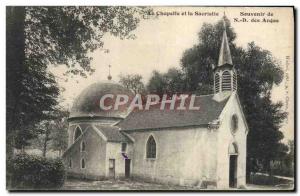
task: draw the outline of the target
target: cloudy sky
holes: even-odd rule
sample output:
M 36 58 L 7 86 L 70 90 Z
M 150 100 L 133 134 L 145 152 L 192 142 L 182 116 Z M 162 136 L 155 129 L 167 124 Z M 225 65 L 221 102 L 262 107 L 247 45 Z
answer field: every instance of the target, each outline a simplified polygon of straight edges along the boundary
M 108 65 L 112 65 L 111 71 L 113 80 L 118 81 L 119 74 L 142 74 L 145 83 L 150 77 L 153 70 L 166 71 L 171 67 L 180 67 L 180 59 L 184 51 L 196 44 L 198 40 L 197 34 L 204 22 L 210 23 L 214 23 L 222 18 L 224 11 L 229 19 L 237 35 L 236 44 L 245 48 L 248 42 L 254 41 L 258 45 L 265 49 L 269 50 L 281 63 L 282 68 L 285 72 L 285 77 L 280 86 L 274 88 L 273 97 L 273 101 L 283 101 L 285 110 L 289 112 L 289 116 L 282 129 L 288 138 L 293 138 L 293 107 L 293 82 L 293 50 L 294 46 L 293 29 L 293 17 L 292 9 L 278 8 L 255 8 L 251 7 L 247 8 L 197 7 L 154 7 L 154 13 L 161 12 L 192 12 L 194 16 L 183 15 L 161 16 L 153 20 L 143 20 L 134 32 L 137 37 L 135 40 L 123 40 L 107 35 L 104 39 L 104 48 L 109 49 L 110 53 L 106 53 L 102 50 L 98 50 L 91 54 L 93 58 L 92 67 L 96 69 L 95 73 L 86 79 L 78 77 L 69 78 L 67 83 L 62 75 L 65 69 L 62 65 L 57 68 L 51 68 L 51 70 L 58 78 L 59 85 L 66 89 L 61 96 L 65 100 L 62 104 L 68 108 L 71 107 L 73 99 L 85 88 L 89 85 L 95 82 L 106 80 L 108 73 Z M 253 18 L 262 20 L 264 18 L 278 20 L 278 23 L 250 22 Z M 248 13 L 265 13 L 265 16 L 240 16 L 241 12 Z M 201 13 L 214 12 L 214 16 L 205 16 L 195 15 L 195 12 Z M 246 18 L 249 22 L 234 22 L 234 18 Z M 290 56 L 289 66 L 287 68 L 286 57 Z M 266 16 L 269 12 L 273 14 L 272 17 Z M 285 80 L 288 76 L 289 81 Z

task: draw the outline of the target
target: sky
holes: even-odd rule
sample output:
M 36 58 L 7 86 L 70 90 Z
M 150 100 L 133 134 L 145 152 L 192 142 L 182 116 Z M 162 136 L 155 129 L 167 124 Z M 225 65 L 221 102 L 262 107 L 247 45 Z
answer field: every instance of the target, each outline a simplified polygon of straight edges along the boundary
M 222 18 L 224 11 L 237 35 L 235 42 L 237 45 L 245 48 L 249 42 L 253 41 L 262 48 L 270 51 L 277 60 L 282 63 L 280 65 L 284 71 L 284 79 L 280 85 L 275 87 L 272 92 L 272 99 L 274 102 L 281 101 L 284 103 L 283 109 L 289 113 L 288 117 L 283 126 L 282 129 L 287 139 L 293 139 L 294 115 L 293 95 L 294 83 L 294 69 L 293 54 L 294 42 L 293 15 L 292 11 L 285 8 L 271 8 L 237 7 L 233 8 L 215 7 L 153 7 L 154 13 L 168 12 L 171 13 L 176 12 L 180 15 L 159 16 L 157 19 L 142 20 L 137 29 L 133 32 L 137 38 L 133 40 L 124 40 L 108 35 L 104 36 L 104 48 L 94 51 L 91 55 L 93 59 L 91 66 L 96 69 L 95 73 L 87 78 L 75 77 L 69 78 L 66 83 L 63 74 L 66 69 L 65 66 L 51 67 L 51 71 L 57 76 L 57 80 L 60 86 L 66 90 L 60 95 L 64 100 L 61 104 L 70 109 L 73 101 L 83 89 L 93 83 L 106 80 L 108 75 L 108 65 L 111 65 L 111 74 L 114 81 L 119 81 L 119 74 L 142 74 L 145 84 L 151 76 L 152 70 L 157 70 L 161 72 L 166 72 L 169 68 L 174 67 L 180 68 L 180 60 L 184 51 L 190 48 L 199 41 L 197 34 L 204 22 L 209 23 L 215 23 Z M 260 22 L 251 22 L 251 19 L 261 20 L 265 18 L 279 21 L 272 23 Z M 213 13 L 213 16 L 196 15 L 195 13 Z M 235 22 L 235 18 L 241 20 L 244 18 L 249 22 Z M 193 15 L 181 15 L 185 12 L 193 13 Z M 240 16 L 248 13 L 257 16 Z M 109 49 L 109 53 L 105 53 L 104 49 Z M 266 16 L 271 12 L 274 16 Z M 287 62 L 287 56 L 291 57 Z M 261 12 L 266 15 L 260 16 Z

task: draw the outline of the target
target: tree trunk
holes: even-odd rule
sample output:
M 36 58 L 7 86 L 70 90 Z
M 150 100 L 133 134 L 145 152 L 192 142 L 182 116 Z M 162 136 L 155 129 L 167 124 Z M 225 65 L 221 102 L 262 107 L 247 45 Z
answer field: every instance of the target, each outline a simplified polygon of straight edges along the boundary
M 19 122 L 16 114 L 18 113 L 18 105 L 20 94 L 20 89 L 22 78 L 22 72 L 24 68 L 25 52 L 25 35 L 24 31 L 25 11 L 25 7 L 20 6 L 16 7 L 8 6 L 6 8 L 6 126 L 6 158 L 7 162 L 6 167 L 9 167 L 8 160 L 12 158 L 14 154 L 14 143 L 15 131 Z M 11 175 L 8 171 L 6 174 L 7 180 L 7 189 L 10 189 L 12 185 Z
M 267 174 L 269 174 L 270 177 L 271 175 L 271 168 L 270 166 L 271 162 L 270 164 L 271 160 L 269 159 L 265 159 L 264 162 L 264 169 Z
M 20 6 L 16 7 L 8 6 L 6 9 L 7 18 L 6 16 L 6 81 L 6 108 L 7 134 L 7 139 L 6 143 L 7 147 L 7 158 L 10 158 L 15 153 L 13 152 L 14 142 L 15 130 L 18 126 L 19 121 L 17 117 L 18 111 L 18 106 L 22 79 L 22 75 L 24 71 L 25 49 L 25 35 L 24 31 L 25 11 L 25 7 Z

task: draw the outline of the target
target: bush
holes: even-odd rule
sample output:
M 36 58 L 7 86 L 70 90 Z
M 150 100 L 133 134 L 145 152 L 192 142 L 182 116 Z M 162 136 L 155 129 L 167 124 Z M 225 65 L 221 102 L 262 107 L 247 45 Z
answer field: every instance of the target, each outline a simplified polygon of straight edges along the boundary
M 29 155 L 26 154 L 17 155 L 10 160 L 8 160 L 7 167 L 8 183 L 11 189 L 58 189 L 63 185 L 65 177 L 65 169 L 63 163 L 61 159 L 49 159 L 37 156 Z

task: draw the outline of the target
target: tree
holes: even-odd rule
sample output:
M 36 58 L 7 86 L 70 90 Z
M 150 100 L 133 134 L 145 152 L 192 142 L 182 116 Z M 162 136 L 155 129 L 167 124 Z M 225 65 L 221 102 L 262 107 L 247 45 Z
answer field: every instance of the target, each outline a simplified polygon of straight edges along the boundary
M 252 158 L 260 161 L 264 165 L 264 170 L 270 173 L 270 161 L 278 159 L 278 155 L 284 156 L 286 152 L 282 151 L 283 145 L 281 142 L 283 135 L 280 129 L 281 125 L 287 114 L 281 110 L 282 106 L 282 102 L 272 103 L 270 94 L 274 84 L 279 84 L 282 79 L 282 71 L 274 58 L 270 52 L 262 49 L 253 43 L 248 43 L 248 48 L 244 51 L 240 49 L 240 58 L 236 58 L 239 80 L 238 78 L 239 94 L 247 120 L 249 127 L 249 133 L 247 139 L 247 156 L 248 160 Z M 252 167 L 248 164 L 248 173 L 250 172 L 249 167 Z
M 138 74 L 134 74 L 130 75 L 129 74 L 127 75 L 121 75 L 120 74 L 119 79 L 120 77 L 119 82 L 128 89 L 132 90 L 135 94 L 139 93 L 140 94 L 144 93 L 145 89 L 144 85 L 142 81 L 142 76 Z
M 41 119 L 45 119 L 58 103 L 56 99 L 59 93 L 54 76 L 47 72 L 47 66 L 42 63 L 39 58 L 29 58 L 26 56 L 25 49 L 27 39 L 25 39 L 25 29 L 26 25 L 25 18 L 26 16 L 24 7 L 7 7 L 7 87 L 6 85 L 7 93 L 7 157 L 10 157 L 13 153 L 13 147 L 22 148 L 30 144 L 28 140 L 33 138 L 36 134 L 34 131 L 35 124 L 39 122 Z
M 160 73 L 157 71 L 153 71 L 152 75 L 149 81 L 147 86 L 147 90 L 152 93 L 158 94 L 160 96 L 164 95 L 162 94 L 166 94 L 183 93 L 184 92 L 186 85 L 185 76 L 183 72 L 182 71 L 175 68 L 171 68 L 166 72 L 168 73 Z
M 24 153 L 25 147 L 31 145 L 30 139 L 31 140 L 37 137 L 37 135 L 35 131 L 33 131 L 33 129 L 28 128 L 26 129 L 16 130 L 15 141 L 15 148 L 22 151 L 22 153 Z
M 223 32 L 223 20 L 215 24 L 204 23 L 198 35 L 199 43 L 195 45 L 191 48 L 186 50 L 183 55 L 181 59 L 181 65 L 182 69 L 186 75 L 186 80 L 187 90 L 199 94 L 209 94 L 213 93 L 213 71 L 212 66 L 217 65 L 219 53 L 219 49 L 221 45 L 222 38 Z M 233 58 L 234 63 L 235 61 L 234 57 L 239 51 L 233 43 L 233 42 L 236 37 L 235 33 L 230 25 L 230 21 L 225 17 L 226 29 L 229 43 Z
M 39 149 L 42 151 L 42 157 L 46 157 L 47 152 L 51 149 L 59 152 L 59 156 L 61 155 L 63 151 L 67 148 L 68 134 L 67 132 L 68 128 L 67 118 L 69 114 L 69 112 L 68 112 L 63 109 L 59 109 L 54 112 L 52 112 L 48 119 L 42 121 L 37 124 L 34 130 L 34 132 L 36 136 L 33 140 L 30 141 L 31 145 L 31 147 Z
M 295 148 L 294 141 L 295 140 L 290 140 L 288 141 L 289 151 L 287 155 L 285 160 L 285 164 L 286 164 L 290 172 L 287 173 L 291 176 L 294 176 L 294 169 L 295 159 L 294 161 L 295 157 L 295 151 L 294 146 Z
M 51 135 L 51 130 L 53 130 L 54 122 L 52 121 L 42 121 L 40 124 L 39 128 L 42 141 L 42 156 L 45 157 L 46 157 L 46 155 L 48 148 L 49 143 L 51 140 L 50 133 Z
M 166 93 L 167 89 L 166 84 L 167 86 L 167 82 L 165 80 L 164 75 L 159 72 L 155 70 L 152 73 L 152 75 L 147 85 L 147 89 L 150 93 L 157 94 L 161 96 L 162 94 Z
M 249 164 L 258 161 L 264 164 L 265 171 L 270 171 L 270 161 L 276 159 L 279 154 L 286 153 L 281 142 L 283 135 L 280 131 L 281 123 L 286 117 L 286 113 L 281 110 L 283 103 L 272 103 L 270 93 L 274 85 L 279 85 L 283 77 L 283 72 L 280 67 L 279 64 L 269 51 L 262 49 L 253 42 L 249 43 L 246 49 L 236 46 L 234 42 L 236 34 L 230 24 L 229 20 L 225 17 L 226 29 L 232 57 L 238 73 L 238 92 L 249 128 L 247 143 L 247 172 L 249 173 L 254 167 Z M 222 20 L 214 24 L 210 24 L 204 23 L 198 34 L 198 43 L 191 48 L 186 50 L 181 59 L 181 66 L 183 75 L 182 79 L 183 87 L 179 86 L 172 89 L 173 93 L 184 89 L 184 91 L 199 94 L 209 94 L 213 93 L 213 71 L 212 67 L 216 65 L 218 61 L 218 57 L 221 44 L 224 25 Z M 163 75 L 155 71 L 148 85 L 151 91 L 158 91 L 162 92 L 168 90 L 168 79 Z
M 140 20 L 139 16 L 147 11 L 147 8 L 137 7 L 76 7 L 72 6 L 60 7 L 24 7 L 20 6 L 18 7 L 7 7 L 7 24 L 6 28 L 7 42 L 7 63 L 6 67 L 7 73 L 7 94 L 6 98 L 7 102 L 7 154 L 9 158 L 13 153 L 13 148 L 15 145 L 15 130 L 20 130 L 29 125 L 33 125 L 47 118 L 44 114 L 49 114 L 57 104 L 56 99 L 59 92 L 56 87 L 55 78 L 47 72 L 47 65 L 58 65 L 65 64 L 68 68 L 67 74 L 78 74 L 84 77 L 95 72 L 90 65 L 91 58 L 87 55 L 103 45 L 102 37 L 107 33 L 111 34 L 122 39 L 135 37 L 131 32 L 136 28 Z
M 67 118 L 69 114 L 65 111 L 61 111 L 59 116 L 55 121 L 55 125 L 53 131 L 52 129 L 52 134 L 51 149 L 58 151 L 59 151 L 59 156 L 61 156 L 63 151 L 67 149 L 68 134 L 67 129 L 68 131 L 68 125 Z

